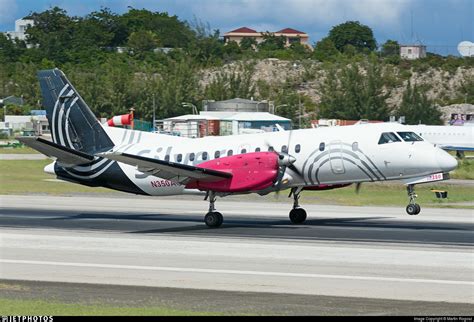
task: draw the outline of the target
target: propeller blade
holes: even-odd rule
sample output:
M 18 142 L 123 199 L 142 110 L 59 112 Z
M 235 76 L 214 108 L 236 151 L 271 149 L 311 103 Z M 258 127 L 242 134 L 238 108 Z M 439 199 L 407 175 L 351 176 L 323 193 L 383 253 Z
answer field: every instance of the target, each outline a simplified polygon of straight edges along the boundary
M 299 169 L 293 164 L 292 164 L 288 166 L 291 170 L 299 176 L 302 177 L 302 175 Z

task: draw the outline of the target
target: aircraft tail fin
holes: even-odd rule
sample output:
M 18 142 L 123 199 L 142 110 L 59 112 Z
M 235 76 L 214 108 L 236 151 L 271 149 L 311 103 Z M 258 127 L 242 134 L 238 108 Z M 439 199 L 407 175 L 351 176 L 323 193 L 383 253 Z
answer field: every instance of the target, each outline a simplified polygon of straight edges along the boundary
M 109 150 L 115 145 L 104 130 L 99 122 L 83 99 L 69 81 L 61 70 L 57 69 L 45 70 L 37 72 L 43 98 L 43 105 L 46 109 L 53 142 L 59 145 L 91 155 Z

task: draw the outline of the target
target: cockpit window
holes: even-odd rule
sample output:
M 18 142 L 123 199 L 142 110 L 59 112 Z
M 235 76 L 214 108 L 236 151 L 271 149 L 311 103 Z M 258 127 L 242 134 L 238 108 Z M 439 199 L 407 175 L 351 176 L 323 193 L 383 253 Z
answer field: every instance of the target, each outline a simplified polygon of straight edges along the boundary
M 406 142 L 412 142 L 419 141 L 423 141 L 423 139 L 419 136 L 413 132 L 397 132 L 400 137 Z
M 395 133 L 391 132 L 385 132 L 384 134 L 383 132 L 379 140 L 378 144 L 384 144 L 396 142 L 401 142 L 401 141 Z

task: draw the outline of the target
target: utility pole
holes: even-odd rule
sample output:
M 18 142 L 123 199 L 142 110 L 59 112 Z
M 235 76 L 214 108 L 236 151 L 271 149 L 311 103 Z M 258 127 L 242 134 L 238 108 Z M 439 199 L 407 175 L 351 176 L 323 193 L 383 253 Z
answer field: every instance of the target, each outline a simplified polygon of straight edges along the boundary
M 299 104 L 299 129 L 301 129 L 301 122 L 302 114 L 301 101 L 301 97 L 299 93 L 298 92 Z
M 152 131 L 154 132 L 156 131 L 156 127 L 155 110 L 155 96 L 154 92 L 152 96 L 153 100 L 153 118 Z

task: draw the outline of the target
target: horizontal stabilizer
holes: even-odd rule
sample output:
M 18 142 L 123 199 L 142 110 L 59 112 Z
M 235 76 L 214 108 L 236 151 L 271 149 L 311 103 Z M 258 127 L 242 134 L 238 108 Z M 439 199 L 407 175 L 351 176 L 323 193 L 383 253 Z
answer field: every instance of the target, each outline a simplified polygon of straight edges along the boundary
M 203 168 L 165 161 L 131 154 L 116 152 L 99 153 L 97 156 L 113 160 L 137 167 L 139 171 L 165 179 L 181 183 L 187 183 L 191 179 L 208 182 L 214 182 L 232 178 L 232 174 L 227 172 Z
M 56 158 L 58 162 L 65 166 L 72 166 L 85 164 L 89 163 L 94 160 L 94 156 L 89 155 L 85 153 L 77 151 L 61 145 L 45 140 L 41 138 L 28 136 L 29 137 L 18 137 L 17 139 L 21 142 L 30 147 L 47 156 Z

